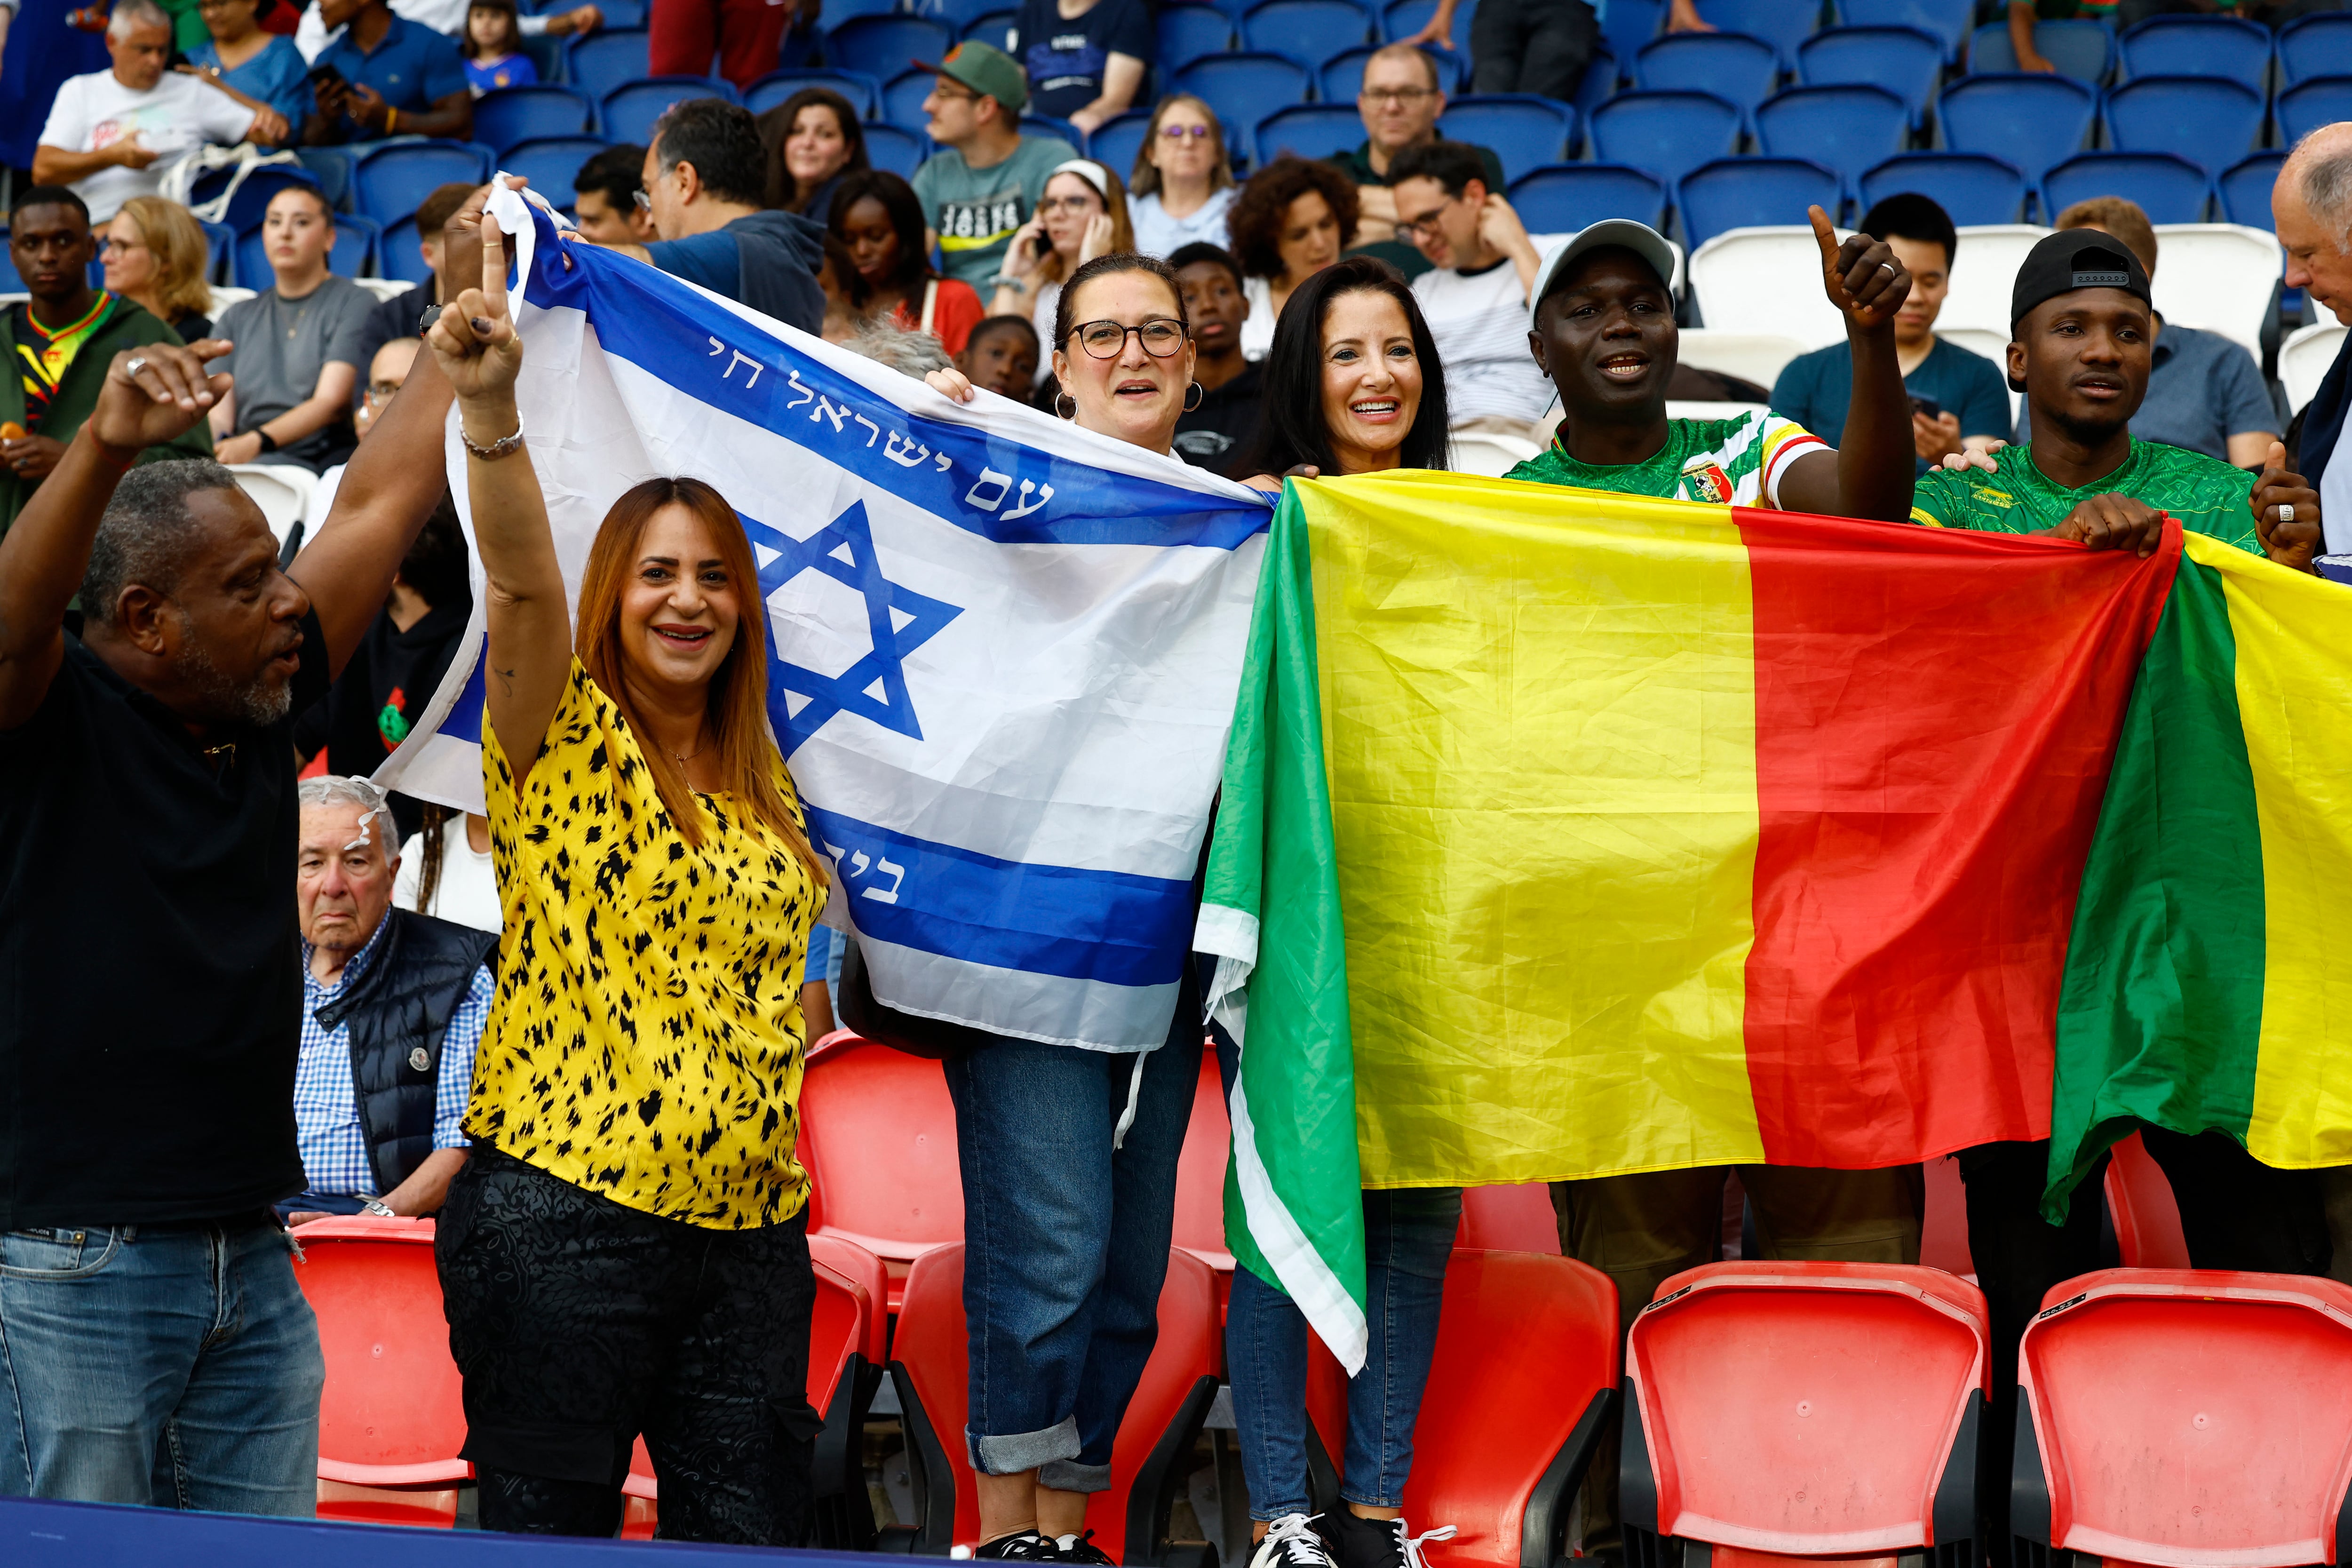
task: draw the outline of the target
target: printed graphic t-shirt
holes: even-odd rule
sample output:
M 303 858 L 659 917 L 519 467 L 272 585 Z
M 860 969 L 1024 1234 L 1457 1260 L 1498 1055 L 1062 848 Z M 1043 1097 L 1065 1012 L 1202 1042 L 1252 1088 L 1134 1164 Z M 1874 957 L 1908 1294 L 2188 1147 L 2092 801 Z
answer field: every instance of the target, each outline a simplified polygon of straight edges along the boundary
M 1077 18 L 1064 18 L 1055 0 L 1024 0 L 1013 36 L 1013 53 L 1028 72 L 1031 112 L 1064 118 L 1099 98 L 1110 53 L 1123 54 L 1150 65 L 1155 53 L 1155 27 L 1145 0 L 1099 0 Z
M 244 140 L 255 115 L 205 79 L 167 72 L 152 89 L 141 91 L 125 87 L 108 70 L 69 79 L 60 86 L 38 138 L 39 144 L 76 153 L 98 152 L 131 139 L 160 156 L 142 170 L 110 165 L 71 184 L 88 206 L 93 226 L 109 221 L 130 197 L 159 194 L 165 173 L 183 155 L 205 142 L 232 144 Z
M 2134 437 L 2124 466 L 2084 487 L 2066 488 L 2047 478 L 2032 460 L 2030 447 L 2011 446 L 1992 454 L 1998 471 L 1936 469 L 1916 482 L 1911 519 L 1925 525 L 2013 533 L 2044 533 L 2057 527 L 2082 500 L 2097 494 L 2124 493 L 2167 513 L 2189 528 L 2256 554 L 2263 553 L 2250 504 L 2253 476 L 2218 458 Z
M 1536 458 L 1515 467 L 1507 478 L 1623 493 L 1752 507 L 1780 508 L 1779 488 L 1791 462 L 1808 452 L 1832 449 L 1821 439 L 1791 421 L 1776 415 L 1751 411 L 1727 420 L 1670 419 L 1668 440 L 1654 456 L 1635 464 L 1606 466 L 1586 464 L 1569 456 L 1560 438 Z
M 912 182 L 929 224 L 938 235 L 946 275 L 982 289 L 999 273 L 1013 234 L 1032 216 L 1052 169 L 1079 154 L 1060 138 L 1024 136 L 1013 154 L 999 163 L 977 170 L 970 167 L 958 149 L 945 148 L 919 166 Z

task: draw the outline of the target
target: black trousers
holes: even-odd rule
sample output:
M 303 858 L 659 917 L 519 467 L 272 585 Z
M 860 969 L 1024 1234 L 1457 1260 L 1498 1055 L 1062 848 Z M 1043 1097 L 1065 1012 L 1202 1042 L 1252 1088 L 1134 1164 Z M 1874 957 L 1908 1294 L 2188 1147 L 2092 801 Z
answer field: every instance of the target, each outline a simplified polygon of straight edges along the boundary
M 481 1527 L 501 1531 L 609 1537 L 619 1529 L 634 1440 L 643 1434 L 658 1479 L 660 1538 L 797 1547 L 806 1540 L 812 1442 L 821 1424 L 805 1399 L 814 1282 L 803 1215 L 764 1229 L 720 1232 L 640 1213 L 479 1144 L 450 1188 L 436 1230 L 436 1258 L 469 1429 L 462 1455 L 478 1467 Z
M 1600 28 L 1592 6 L 1584 0 L 1480 0 L 1471 23 L 1472 91 L 1481 94 L 1506 92 L 1537 93 L 1566 102 L 1573 100 L 1594 53 Z

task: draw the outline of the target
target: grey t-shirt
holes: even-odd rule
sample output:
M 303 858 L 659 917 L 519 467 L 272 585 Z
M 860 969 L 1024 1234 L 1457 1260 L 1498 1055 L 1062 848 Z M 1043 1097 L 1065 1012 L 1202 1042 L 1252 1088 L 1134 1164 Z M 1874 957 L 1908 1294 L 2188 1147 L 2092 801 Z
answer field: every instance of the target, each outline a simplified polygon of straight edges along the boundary
M 946 147 L 920 164 L 912 182 L 929 225 L 938 234 L 946 274 L 978 289 L 985 299 L 989 279 L 1000 273 L 1013 234 L 1032 216 L 1052 169 L 1079 154 L 1060 138 L 1024 136 L 1010 158 L 980 170 L 970 168 L 960 151 Z
M 376 302 L 373 295 L 348 279 L 331 275 L 309 295 L 290 301 L 273 289 L 227 307 L 215 329 L 216 335 L 230 339 L 236 346 L 216 365 L 235 377 L 234 400 L 238 432 L 248 431 L 307 401 L 313 394 L 324 365 L 333 361 L 351 364 L 364 376 L 369 316 Z M 295 462 L 316 472 L 348 457 L 355 440 L 348 416 L 320 431 L 263 456 L 263 462 Z

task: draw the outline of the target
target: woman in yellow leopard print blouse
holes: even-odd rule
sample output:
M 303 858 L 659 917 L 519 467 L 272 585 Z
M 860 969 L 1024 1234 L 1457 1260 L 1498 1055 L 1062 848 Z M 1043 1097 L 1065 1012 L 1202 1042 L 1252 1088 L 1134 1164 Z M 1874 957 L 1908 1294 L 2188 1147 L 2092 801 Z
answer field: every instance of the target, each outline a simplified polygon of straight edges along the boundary
M 618 1526 L 634 1438 L 644 1435 L 658 1477 L 665 1537 L 800 1545 L 815 1420 L 803 1393 L 814 1286 L 805 1235 L 807 1181 L 794 1155 L 804 1037 L 797 989 L 824 872 L 807 843 L 792 783 L 765 721 L 766 668 L 754 558 L 735 512 L 709 486 L 689 479 L 648 480 L 623 495 L 602 522 L 583 576 L 576 636 L 540 487 L 521 446 L 513 385 L 522 355 L 505 301 L 503 245 L 486 222 L 483 289 L 467 289 L 429 334 L 434 357 L 458 394 L 472 511 L 488 580 L 486 787 L 504 921 L 497 994 L 465 1123 L 476 1148 L 444 1206 L 436 1242 L 486 1529 L 610 1536 Z

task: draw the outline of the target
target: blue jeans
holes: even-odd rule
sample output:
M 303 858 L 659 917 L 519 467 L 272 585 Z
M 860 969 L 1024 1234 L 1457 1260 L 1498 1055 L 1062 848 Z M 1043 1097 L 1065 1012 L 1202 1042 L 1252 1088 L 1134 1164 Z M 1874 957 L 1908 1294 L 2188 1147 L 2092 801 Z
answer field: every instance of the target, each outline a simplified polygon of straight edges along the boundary
M 1041 1485 L 1074 1492 L 1108 1489 L 1113 1439 L 1156 1340 L 1158 1304 L 1170 1251 L 1178 1161 L 1197 1084 L 1201 1035 L 1198 1004 L 1186 985 L 1166 1045 L 1144 1057 L 1134 1120 L 1116 1151 L 1113 1132 L 1128 1103 L 1138 1058 L 1004 1038 L 944 1065 L 956 1112 L 965 1210 L 964 1301 L 968 1321 L 970 1369 L 968 1448 L 975 1470 L 1000 1476 L 1038 1468 Z
M 184 1230 L 134 1226 L 19 1231 L 0 1235 L 0 1495 L 312 1518 L 323 1363 L 314 1315 L 296 1283 L 287 1234 L 257 1218 Z

